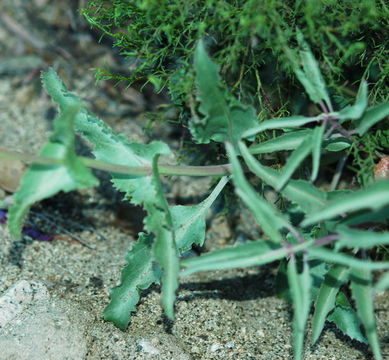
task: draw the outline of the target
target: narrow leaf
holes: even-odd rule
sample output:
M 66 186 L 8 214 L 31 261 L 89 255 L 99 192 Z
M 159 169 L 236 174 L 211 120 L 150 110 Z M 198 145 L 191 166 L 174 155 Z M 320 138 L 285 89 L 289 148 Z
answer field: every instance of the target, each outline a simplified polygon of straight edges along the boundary
M 241 138 L 243 133 L 248 130 L 257 125 L 257 121 L 253 107 L 243 105 L 237 100 L 228 95 L 220 80 L 219 73 L 219 67 L 210 59 L 205 50 L 203 42 L 199 40 L 195 53 L 194 65 L 196 73 L 196 82 L 199 92 L 198 99 L 201 104 L 199 108 L 200 113 L 205 116 L 201 119 L 192 119 L 190 123 L 190 130 L 195 140 L 200 143 L 208 143 L 212 140 L 219 142 L 223 142 L 227 140 L 234 144 Z
M 284 216 L 272 205 L 258 194 L 252 187 L 244 176 L 244 173 L 238 160 L 234 149 L 232 145 L 226 142 L 227 153 L 231 162 L 233 180 L 236 187 L 235 191 L 242 199 L 252 212 L 259 225 L 260 225 L 266 235 L 275 242 L 282 242 L 282 237 L 279 230 L 288 225 L 288 223 Z
M 385 232 L 379 233 L 380 232 L 367 231 L 354 229 L 344 226 L 338 226 L 336 229 L 339 235 L 339 239 L 336 243 L 337 250 L 344 247 L 349 248 L 369 249 L 381 245 L 389 245 L 389 232 Z
M 299 205 L 304 212 L 309 213 L 318 211 L 324 207 L 327 203 L 326 198 L 327 197 L 326 193 L 320 190 L 307 181 L 299 180 L 290 180 L 281 191 L 282 195 L 289 200 Z M 250 153 L 245 144 L 241 142 L 239 145 L 240 151 L 250 170 L 259 177 L 266 183 L 271 186 L 275 187 L 279 186 L 279 180 L 281 175 L 273 169 L 261 165 Z
M 307 136 L 304 140 L 299 146 L 296 150 L 294 150 L 287 160 L 285 165 L 282 170 L 280 177 L 276 186 L 276 190 L 278 191 L 283 188 L 293 174 L 301 164 L 307 156 L 311 153 L 312 149 L 312 136 Z
M 362 118 L 358 123 L 356 127 L 356 132 L 361 136 L 365 134 L 370 128 L 380 121 L 389 116 L 389 102 L 386 102 L 370 108 L 366 111 Z
M 312 135 L 312 168 L 311 181 L 315 181 L 319 172 L 320 162 L 322 143 L 325 127 L 323 125 L 315 128 Z
M 313 317 L 312 344 L 316 343 L 324 327 L 325 321 L 329 313 L 335 306 L 336 296 L 339 290 L 341 285 L 346 281 L 348 277 L 349 271 L 348 267 L 341 265 L 335 264 L 329 269 L 321 286 L 317 297 L 315 303 L 315 311 Z
M 389 207 L 385 207 L 377 211 L 372 211 L 366 210 L 360 211 L 354 214 L 350 214 L 350 215 L 343 219 L 342 218 L 341 224 L 352 226 L 366 223 L 370 224 L 371 223 L 377 224 L 378 223 L 385 223 L 389 217 Z
M 50 197 L 61 191 L 69 191 L 91 187 L 98 185 L 98 180 L 94 177 L 89 169 L 77 158 L 74 148 L 74 130 L 73 126 L 75 117 L 80 110 L 80 103 L 74 102 L 63 108 L 60 115 L 54 121 L 54 130 L 47 143 L 40 152 L 40 156 L 53 158 L 59 160 L 59 165 L 32 165 L 26 172 L 21 181 L 19 189 L 14 195 L 14 202 L 9 211 L 9 219 L 8 223 L 11 234 L 16 238 L 20 237 L 24 220 L 30 208 L 34 203 Z
M 249 138 L 259 133 L 267 130 L 278 129 L 297 128 L 312 122 L 315 122 L 321 120 L 320 116 L 313 117 L 295 116 L 290 117 L 276 119 L 272 119 L 264 121 L 258 125 L 247 131 L 243 133 L 243 137 Z
M 152 244 L 152 235 L 141 233 L 138 239 L 138 242 L 134 243 L 132 249 L 127 253 L 126 258 L 127 264 L 122 271 L 120 285 L 110 290 L 110 302 L 104 311 L 104 319 L 112 323 L 119 328 L 124 331 L 127 327 L 131 319 L 131 312 L 136 311 L 136 305 L 139 300 L 141 291 L 147 289 L 152 283 L 158 283 L 162 272 L 157 264 L 153 259 L 151 250 Z
M 351 141 L 348 139 L 341 137 L 340 138 L 328 139 L 323 142 L 324 148 L 328 151 L 334 152 L 338 152 L 350 147 L 351 145 Z
M 145 228 L 154 233 L 156 238 L 155 239 L 153 249 L 153 255 L 163 270 L 162 281 L 162 301 L 163 307 L 168 318 L 174 319 L 174 308 L 175 294 L 178 287 L 179 255 L 175 241 L 175 233 L 168 204 L 164 196 L 158 170 L 158 159 L 159 155 L 156 155 L 153 160 L 153 174 L 152 178 L 156 191 L 155 199 L 152 204 L 146 203 L 146 208 L 148 212 L 148 216 L 145 220 Z
M 353 256 L 342 253 L 338 253 L 332 250 L 326 248 L 314 246 L 308 249 L 310 257 L 316 257 L 328 262 L 342 265 L 354 268 L 369 270 L 378 270 L 389 269 L 389 262 L 375 262 L 368 260 L 362 260 L 358 259 Z
M 301 274 L 298 273 L 295 258 L 293 257 L 289 260 L 287 272 L 293 306 L 293 340 L 294 356 L 295 360 L 301 360 L 303 356 L 303 350 L 305 331 L 307 321 L 310 309 L 311 300 L 310 295 L 311 279 L 309 271 L 309 267 L 307 261 L 304 261 L 303 266 L 303 270 Z
M 359 88 L 355 104 L 351 106 L 346 107 L 339 112 L 340 122 L 342 123 L 346 120 L 354 120 L 358 119 L 362 116 L 365 111 L 368 104 L 368 88 L 366 80 L 362 80 Z
M 368 208 L 373 210 L 377 210 L 389 204 L 389 181 L 385 180 L 373 183 L 369 188 L 358 190 L 352 193 L 341 196 L 329 202 L 327 206 L 319 211 L 317 211 L 310 215 L 302 222 L 302 226 L 305 227 L 321 221 L 326 220 L 350 212 L 354 212 Z
M 232 247 L 228 247 L 205 254 L 199 257 L 186 259 L 181 262 L 182 266 L 185 268 L 181 273 L 181 275 L 188 275 L 197 272 L 202 271 L 219 270 L 239 268 L 243 268 L 251 266 L 257 266 L 279 260 L 287 256 L 292 252 L 296 253 L 309 247 L 313 243 L 307 242 L 290 247 L 292 248 L 281 247 L 273 242 L 272 241 L 258 240 Z
M 312 130 L 299 130 L 295 131 L 292 131 L 283 135 L 277 137 L 273 139 L 257 144 L 255 144 L 249 148 L 251 154 L 255 154 L 268 153 L 287 150 L 293 150 L 297 148 L 304 140 L 308 136 L 312 133 Z
M 380 347 L 376 330 L 376 323 L 374 314 L 373 295 L 372 286 L 371 288 L 372 275 L 370 270 L 359 268 L 354 268 L 351 273 L 351 287 L 352 293 L 356 306 L 358 315 L 364 327 L 366 334 L 368 340 L 373 353 L 376 360 L 381 360 L 383 359 L 381 354 Z

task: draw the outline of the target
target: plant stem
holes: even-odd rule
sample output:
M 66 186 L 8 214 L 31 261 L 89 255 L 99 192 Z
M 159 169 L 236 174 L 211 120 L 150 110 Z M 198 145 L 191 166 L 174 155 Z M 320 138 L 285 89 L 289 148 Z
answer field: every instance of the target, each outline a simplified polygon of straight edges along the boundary
M 220 176 L 229 175 L 231 172 L 231 168 L 230 164 L 221 164 L 223 165 L 205 166 L 186 166 L 164 165 L 160 165 L 158 166 L 160 174 L 167 175 L 196 176 Z M 87 167 L 100 170 L 119 174 L 144 176 L 151 175 L 152 171 L 152 166 L 130 166 L 114 164 L 85 157 L 78 157 Z M 3 158 L 22 161 L 31 164 L 49 165 L 56 166 L 65 164 L 61 159 L 50 158 L 32 155 L 1 149 L 0 152 L 0 158 Z

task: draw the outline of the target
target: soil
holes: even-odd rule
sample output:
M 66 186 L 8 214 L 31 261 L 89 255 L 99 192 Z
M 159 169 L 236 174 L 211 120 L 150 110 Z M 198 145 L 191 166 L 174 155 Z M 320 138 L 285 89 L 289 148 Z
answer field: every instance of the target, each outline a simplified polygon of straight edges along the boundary
M 5 224 L 0 227 L 0 360 L 15 359 L 240 359 L 276 360 L 292 359 L 291 334 L 291 305 L 276 296 L 274 286 L 277 267 L 273 266 L 196 274 L 183 279 L 178 294 L 175 319 L 172 323 L 164 317 L 160 304 L 160 290 L 157 285 L 145 292 L 127 331 L 123 332 L 101 318 L 109 299 L 109 290 L 118 283 L 125 255 L 141 229 L 143 213 L 138 209 L 124 205 L 119 194 L 111 188 L 108 177 L 102 173 L 96 173 L 102 183 L 98 188 L 58 195 L 35 206 L 29 217 L 29 225 L 53 236 L 52 241 L 41 241 L 25 235 L 21 240 L 12 239 Z M 145 131 L 149 113 L 168 102 L 167 95 L 155 94 L 148 88 L 142 93 L 139 87 L 126 88 L 125 84 L 116 85 L 111 81 L 95 82 L 94 73 L 90 68 L 107 66 L 118 71 L 126 72 L 126 61 L 112 50 L 109 39 L 98 42 L 99 34 L 90 29 L 76 10 L 84 1 L 34 0 L 2 0 L 0 4 L 0 147 L 35 154 L 48 137 L 56 109 L 41 87 L 39 73 L 50 65 L 56 70 L 70 89 L 75 92 L 87 103 L 90 110 L 109 123 L 116 131 L 124 134 L 134 141 L 147 142 L 152 138 L 164 138 L 177 151 L 181 140 L 174 126 L 167 123 L 155 124 L 150 131 Z M 328 326 L 315 346 L 306 346 L 305 359 L 372 359 L 367 347 L 340 334 L 334 327 Z M 210 183 L 209 179 L 170 178 L 167 182 L 169 200 L 202 197 Z M 389 326 L 389 303 L 388 292 L 376 295 L 375 301 L 378 330 L 383 352 L 389 360 L 388 330 Z M 211 226 L 207 233 L 207 250 L 230 243 L 235 231 L 225 217 L 210 219 Z M 2 198 L 11 195 L 16 186 L 21 165 L 16 163 L 12 170 L 0 170 Z M 89 155 L 86 145 L 80 141 L 79 153 Z

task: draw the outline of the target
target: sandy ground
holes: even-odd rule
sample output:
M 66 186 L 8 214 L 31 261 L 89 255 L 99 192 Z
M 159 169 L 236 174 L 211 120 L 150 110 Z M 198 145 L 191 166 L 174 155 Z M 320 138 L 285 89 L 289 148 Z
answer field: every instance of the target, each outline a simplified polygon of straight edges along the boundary
M 119 195 L 112 190 L 106 176 L 99 174 L 101 185 L 96 189 L 56 196 L 34 208 L 30 220 L 44 231 L 57 232 L 52 242 L 34 240 L 26 236 L 20 241 L 12 240 L 5 225 L 0 226 L 0 360 L 15 359 L 245 359 L 272 360 L 291 359 L 291 309 L 289 304 L 275 297 L 274 286 L 276 267 L 268 267 L 200 274 L 183 279 L 176 304 L 176 320 L 170 323 L 163 316 L 160 305 L 160 292 L 157 286 L 146 292 L 128 330 L 123 332 L 102 320 L 102 313 L 109 300 L 109 289 L 117 284 L 124 261 L 124 255 L 136 238 L 141 219 L 134 209 L 123 207 Z M 50 65 L 56 69 L 70 88 L 81 96 L 95 113 L 107 121 L 116 131 L 124 133 L 133 140 L 145 142 L 150 140 L 142 129 L 146 122 L 144 113 L 166 99 L 123 87 L 114 87 L 108 82 L 95 83 L 93 72 L 88 68 L 105 65 L 122 66 L 107 45 L 100 44 L 71 7 L 64 2 L 39 0 L 29 2 L 4 0 L 0 5 L 0 80 L 0 146 L 30 153 L 36 152 L 47 138 L 56 109 L 41 89 L 38 72 Z M 334 328 L 328 327 L 315 347 L 307 346 L 305 359 L 325 359 L 344 360 L 371 359 L 367 347 L 339 334 Z M 380 339 L 388 360 L 389 301 L 387 293 L 376 296 L 376 312 Z M 216 220 L 207 235 L 211 248 L 229 241 L 231 233 L 226 221 Z M 204 180 L 198 180 L 187 189 L 189 179 L 170 179 L 171 197 L 204 191 Z M 56 217 L 57 227 L 39 219 L 39 215 L 49 214 Z M 15 310 L 14 317 L 8 314 L 2 324 L 1 311 L 9 305 Z M 161 137 L 170 135 L 170 130 L 156 127 L 153 131 Z M 90 227 L 81 230 L 68 220 Z M 71 236 L 77 236 L 87 247 L 74 240 Z M 86 153 L 85 147 L 80 144 L 80 151 Z M 174 138 L 169 138 L 174 147 Z

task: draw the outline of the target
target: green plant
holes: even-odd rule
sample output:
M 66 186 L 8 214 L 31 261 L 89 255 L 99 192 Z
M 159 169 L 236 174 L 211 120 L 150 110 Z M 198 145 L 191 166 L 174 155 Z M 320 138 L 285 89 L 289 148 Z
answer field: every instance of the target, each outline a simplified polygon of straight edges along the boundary
M 194 87 L 194 78 L 192 70 L 192 60 L 197 40 L 204 38 L 211 55 L 221 67 L 222 74 L 234 94 L 248 103 L 255 103 L 260 120 L 309 107 L 309 103 L 304 97 L 300 84 L 294 81 L 292 62 L 296 60 L 294 51 L 296 35 L 299 28 L 319 58 L 320 65 L 334 102 L 342 107 L 351 101 L 355 94 L 355 84 L 364 76 L 370 83 L 370 99 L 374 104 L 383 101 L 388 95 L 385 79 L 388 75 L 386 30 L 388 23 L 389 8 L 382 0 L 344 1 L 324 0 L 320 1 L 236 0 L 230 1 L 210 0 L 191 2 L 183 0 L 161 1 L 149 0 L 117 1 L 93 0 L 88 2 L 82 12 L 90 24 L 112 40 L 114 45 L 127 59 L 128 71 L 121 74 L 113 73 L 108 69 L 96 69 L 98 77 L 133 82 L 140 79 L 152 82 L 159 89 L 167 85 L 174 103 L 181 104 L 187 102 Z
M 281 261 L 280 272 L 288 282 L 284 292 L 292 301 L 294 311 L 293 326 L 295 359 L 302 359 L 306 323 L 314 302 L 312 343 L 316 342 L 327 320 L 331 321 L 352 338 L 369 343 L 376 359 L 382 359 L 376 330 L 373 303 L 374 291 L 389 288 L 389 276 L 386 272 L 377 284 L 373 284 L 372 271 L 388 269 L 389 263 L 370 259 L 369 250 L 380 245 L 389 245 L 389 232 L 379 230 L 389 217 L 389 180 L 374 181 L 363 188 L 325 191 L 314 185 L 320 173 L 322 161 L 338 153 L 341 157 L 374 126 L 389 114 L 389 102 L 369 107 L 367 81 L 361 80 L 355 103 L 338 111 L 334 110 L 318 66 L 308 46 L 299 34 L 298 39 L 300 47 L 299 59 L 293 65 L 296 74 L 311 100 L 322 109 L 322 113 L 311 117 L 300 115 L 257 122 L 254 109 L 242 103 L 228 92 L 219 76 L 219 68 L 208 56 L 201 41 L 197 44 L 194 61 L 195 79 L 198 91 L 196 113 L 189 123 L 194 140 L 199 143 L 218 142 L 224 145 L 230 164 L 200 167 L 161 165 L 159 157 L 171 153 L 166 143 L 154 141 L 148 144 L 129 143 L 126 138 L 113 132 L 105 123 L 88 112 L 82 102 L 66 89 L 54 71 L 50 70 L 42 75 L 44 86 L 54 101 L 59 104 L 60 113 L 54 122 L 54 130 L 48 143 L 37 157 L 1 150 L 1 156 L 17 158 L 33 163 L 23 179 L 9 214 L 9 228 L 14 237 L 20 236 L 23 220 L 31 205 L 60 191 L 68 191 L 97 185 L 97 180 L 90 172 L 91 167 L 111 172 L 113 186 L 124 194 L 125 199 L 147 210 L 143 232 L 126 256 L 128 264 L 123 270 L 120 285 L 111 291 L 111 300 L 103 316 L 124 331 L 127 327 L 142 290 L 154 283 L 162 282 L 162 303 L 167 316 L 173 320 L 175 299 L 180 277 L 200 271 L 219 270 L 252 266 Z M 250 210 L 262 231 L 263 238 L 182 260 L 179 256 L 196 244 L 204 244 L 206 212 L 231 178 L 237 195 Z M 194 206 L 175 206 L 167 204 L 160 179 L 160 175 L 220 176 L 220 181 L 207 198 Z M 270 203 L 248 179 L 249 174 L 275 189 L 282 200 L 282 207 Z M 75 155 L 74 145 L 75 131 L 93 145 L 94 160 Z M 291 151 L 280 172 L 263 164 L 271 155 Z M 345 289 L 348 283 L 356 309 L 355 311 Z M 269 155 L 261 160 L 261 154 Z

